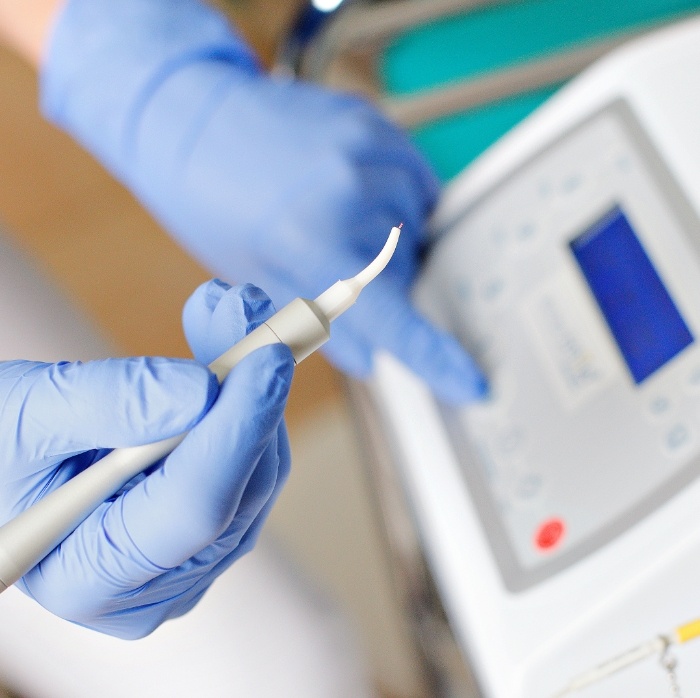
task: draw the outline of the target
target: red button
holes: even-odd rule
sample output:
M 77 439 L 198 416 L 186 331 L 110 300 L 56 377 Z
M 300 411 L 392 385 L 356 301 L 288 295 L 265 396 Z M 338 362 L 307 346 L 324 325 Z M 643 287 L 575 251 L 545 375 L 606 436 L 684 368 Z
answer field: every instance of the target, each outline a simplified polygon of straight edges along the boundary
M 561 541 L 565 534 L 565 524 L 560 518 L 552 518 L 542 523 L 537 530 L 534 541 L 537 548 L 544 551 L 549 551 L 556 547 Z

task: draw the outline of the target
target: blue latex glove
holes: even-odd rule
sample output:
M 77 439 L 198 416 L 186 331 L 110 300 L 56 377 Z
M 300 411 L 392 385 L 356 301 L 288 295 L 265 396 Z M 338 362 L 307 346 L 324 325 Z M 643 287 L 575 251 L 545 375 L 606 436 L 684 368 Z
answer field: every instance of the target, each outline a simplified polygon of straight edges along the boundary
M 151 358 L 115 359 L 85 363 L 46 364 L 23 361 L 0 362 L 0 441 L 3 457 L 0 467 L 0 522 L 5 522 L 102 456 L 106 448 L 138 445 L 192 430 L 171 455 L 145 473 L 133 479 L 120 493 L 99 507 L 64 542 L 18 582 L 18 586 L 53 613 L 87 627 L 124 638 L 144 637 L 166 619 L 189 611 L 221 572 L 253 546 L 260 528 L 289 471 L 289 449 L 282 416 L 294 366 L 288 347 L 277 345 L 258 350 L 243 360 L 231 373 L 219 391 L 216 379 L 205 367 L 193 361 Z M 207 363 L 271 314 L 269 299 L 252 286 L 229 290 L 220 283 L 213 282 L 199 289 L 186 305 L 185 328 L 197 359 Z
M 250 51 L 220 15 L 196 0 L 69 0 L 53 31 L 42 74 L 42 105 L 47 116 L 74 135 L 132 189 L 175 237 L 198 259 L 223 278 L 250 281 L 266 289 L 279 307 L 297 296 L 314 298 L 338 279 L 355 275 L 379 252 L 392 226 L 404 221 L 404 231 L 396 255 L 385 272 L 364 292 L 356 308 L 336 322 L 326 352 L 341 369 L 363 377 L 371 370 L 373 350 L 388 349 L 428 381 L 440 397 L 451 402 L 469 401 L 485 391 L 481 373 L 452 337 L 434 328 L 415 312 L 409 300 L 409 288 L 417 270 L 426 221 L 439 190 L 436 177 L 406 137 L 365 101 L 306 84 L 264 75 Z

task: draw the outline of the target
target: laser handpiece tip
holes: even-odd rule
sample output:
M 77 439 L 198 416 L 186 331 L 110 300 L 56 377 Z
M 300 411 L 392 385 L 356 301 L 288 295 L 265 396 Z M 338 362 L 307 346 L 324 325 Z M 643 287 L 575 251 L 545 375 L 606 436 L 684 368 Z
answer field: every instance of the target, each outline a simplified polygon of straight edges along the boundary
M 334 320 L 354 303 L 362 289 L 370 283 L 387 265 L 394 253 L 401 233 L 401 227 L 393 227 L 385 244 L 375 259 L 364 269 L 354 277 L 336 283 L 315 299 L 316 306 L 326 317 L 329 323 Z
M 384 246 L 378 255 L 367 267 L 354 277 L 357 283 L 364 287 L 376 277 L 385 268 L 395 252 L 401 232 L 401 226 L 391 228 L 389 236 Z

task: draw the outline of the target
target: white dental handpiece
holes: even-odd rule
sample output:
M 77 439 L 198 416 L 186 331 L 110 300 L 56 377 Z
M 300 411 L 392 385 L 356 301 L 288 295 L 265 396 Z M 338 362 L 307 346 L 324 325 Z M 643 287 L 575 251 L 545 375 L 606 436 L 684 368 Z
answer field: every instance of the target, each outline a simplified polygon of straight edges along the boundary
M 142 446 L 116 449 L 36 503 L 0 528 L 0 593 L 13 584 L 37 564 L 75 529 L 94 510 L 136 475 L 171 452 L 185 437 L 187 433 Z M 388 240 L 375 260 L 355 277 L 337 282 L 313 301 L 299 298 L 292 301 L 210 364 L 209 368 L 221 382 L 235 365 L 254 350 L 270 344 L 283 343 L 290 348 L 296 365 L 330 339 L 330 324 L 356 301 L 362 289 L 382 271 L 394 253 L 400 233 L 400 226 L 392 228 Z

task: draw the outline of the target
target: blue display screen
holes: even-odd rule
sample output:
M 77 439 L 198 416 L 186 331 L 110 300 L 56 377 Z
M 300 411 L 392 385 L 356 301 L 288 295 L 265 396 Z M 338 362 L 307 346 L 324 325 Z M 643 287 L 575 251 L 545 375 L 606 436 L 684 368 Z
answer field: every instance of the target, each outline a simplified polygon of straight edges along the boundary
M 694 341 L 693 337 L 621 208 L 615 207 L 596 223 L 570 242 L 570 247 L 599 306 L 635 382 L 639 384 Z

